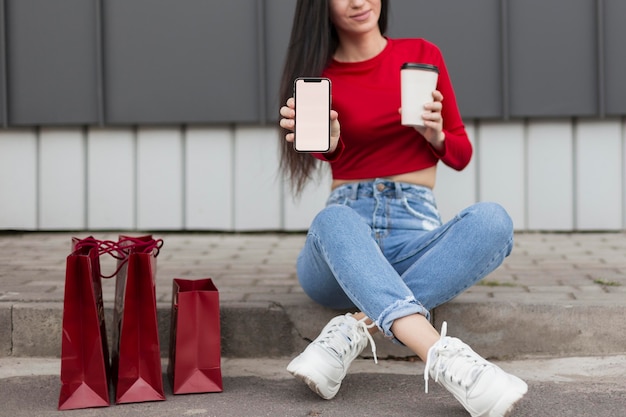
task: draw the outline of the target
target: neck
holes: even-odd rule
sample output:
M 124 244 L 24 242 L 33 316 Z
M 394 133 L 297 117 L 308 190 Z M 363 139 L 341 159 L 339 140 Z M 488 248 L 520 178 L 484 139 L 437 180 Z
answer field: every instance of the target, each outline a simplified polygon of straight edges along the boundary
M 365 35 L 352 37 L 339 35 L 339 45 L 334 54 L 334 59 L 341 62 L 358 62 L 370 59 L 378 55 L 385 48 L 387 41 L 378 30 Z

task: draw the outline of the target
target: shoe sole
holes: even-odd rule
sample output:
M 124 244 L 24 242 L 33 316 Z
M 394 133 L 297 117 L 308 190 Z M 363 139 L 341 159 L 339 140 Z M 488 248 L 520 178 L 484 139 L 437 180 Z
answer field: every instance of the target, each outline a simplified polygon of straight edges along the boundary
M 317 381 L 325 381 L 326 379 L 323 375 L 316 370 L 305 366 L 300 366 L 292 361 L 287 368 L 287 371 L 299 380 L 305 383 L 312 391 L 325 400 L 329 400 L 335 397 L 339 389 L 341 384 L 339 384 L 332 388 L 322 391 L 320 388 L 321 383 Z
M 506 392 L 489 412 L 481 417 L 508 417 L 517 404 L 524 396 L 528 390 L 527 384 L 517 377 L 513 377 L 516 387 L 513 389 Z

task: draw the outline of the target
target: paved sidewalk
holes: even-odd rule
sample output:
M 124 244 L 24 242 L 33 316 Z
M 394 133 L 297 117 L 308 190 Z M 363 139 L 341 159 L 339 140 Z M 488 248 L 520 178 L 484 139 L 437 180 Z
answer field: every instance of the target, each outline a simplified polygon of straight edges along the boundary
M 626 233 L 518 233 L 514 252 L 497 271 L 456 299 L 432 312 L 437 327 L 446 319 L 449 334 L 463 339 L 484 356 L 505 359 L 545 356 L 603 355 L 626 352 Z M 155 237 L 164 238 L 164 245 L 157 260 L 157 295 L 162 353 L 167 351 L 172 279 L 212 277 L 220 292 L 223 345 L 223 355 L 230 357 L 279 357 L 290 356 L 302 349 L 337 312 L 319 307 L 307 298 L 299 287 L 295 271 L 295 260 L 304 240 L 304 234 L 154 233 Z M 117 239 L 117 233 L 77 232 L 73 233 L 0 233 L 0 356 L 33 357 L 54 357 L 59 355 L 66 256 L 69 252 L 71 237 L 92 235 L 101 239 Z M 410 351 L 376 337 L 379 356 L 408 356 Z M 110 324 L 113 301 L 114 280 L 103 281 L 105 306 Z M 104 273 L 114 271 L 112 259 L 104 257 L 102 261 Z

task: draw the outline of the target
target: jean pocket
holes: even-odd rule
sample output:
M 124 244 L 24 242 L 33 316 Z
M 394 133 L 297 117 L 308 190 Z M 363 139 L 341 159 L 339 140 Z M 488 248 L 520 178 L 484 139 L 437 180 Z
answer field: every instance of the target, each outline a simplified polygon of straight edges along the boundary
M 402 201 L 403 206 L 410 215 L 422 222 L 422 228 L 425 230 L 432 230 L 442 225 L 441 217 L 434 201 L 434 200 L 412 195 L 406 195 L 406 193 Z

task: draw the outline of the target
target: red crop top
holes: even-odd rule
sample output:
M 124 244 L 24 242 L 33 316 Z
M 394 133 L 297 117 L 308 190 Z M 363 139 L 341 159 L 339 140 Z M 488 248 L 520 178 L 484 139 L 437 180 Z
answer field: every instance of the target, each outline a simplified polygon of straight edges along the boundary
M 332 80 L 332 106 L 338 113 L 341 126 L 341 137 L 336 150 L 331 154 L 313 154 L 317 158 L 330 162 L 334 179 L 354 180 L 385 177 L 414 171 L 434 166 L 440 160 L 458 171 L 468 165 L 472 155 L 472 148 L 459 112 L 453 88 L 441 53 L 437 46 L 423 39 L 389 39 L 385 48 L 377 57 L 361 62 L 345 63 L 332 60 L 322 75 Z M 443 130 L 445 134 L 445 149 L 439 154 L 414 128 L 401 125 L 401 117 L 398 110 L 401 106 L 400 91 L 400 68 L 404 62 L 416 62 L 436 65 L 439 69 L 437 89 L 443 94 Z

